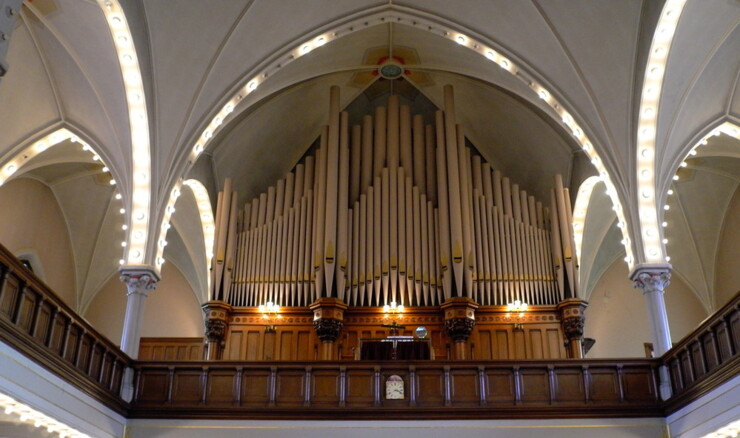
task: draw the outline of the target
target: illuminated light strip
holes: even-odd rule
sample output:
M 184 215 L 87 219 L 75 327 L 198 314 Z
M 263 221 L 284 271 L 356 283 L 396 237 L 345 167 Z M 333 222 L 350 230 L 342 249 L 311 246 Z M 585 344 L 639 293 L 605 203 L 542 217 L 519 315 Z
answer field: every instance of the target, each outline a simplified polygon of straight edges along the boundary
M 126 247 L 124 259 L 125 264 L 134 265 L 145 264 L 150 208 L 151 163 L 148 120 L 145 93 L 137 56 L 132 37 L 123 9 L 117 0 L 97 0 L 104 13 L 111 33 L 118 57 L 125 90 L 129 116 L 132 158 L 132 188 L 129 241 Z
M 592 176 L 583 181 L 578 191 L 573 212 L 573 227 L 577 258 L 580 262 L 581 257 L 583 234 L 585 225 L 585 221 L 590 201 L 595 187 L 602 179 L 597 176 Z M 624 246 L 629 246 L 629 242 L 623 242 Z
M 61 422 L 38 411 L 23 403 L 19 402 L 7 395 L 0 393 L 0 409 L 3 409 L 6 415 L 16 415 L 21 422 L 29 424 L 37 428 L 44 428 L 50 433 L 56 434 L 61 438 L 90 438 L 89 436 Z
M 168 231 L 171 227 L 170 223 L 172 215 L 175 211 L 174 205 L 177 199 L 181 194 L 182 186 L 187 186 L 192 190 L 198 209 L 204 236 L 204 244 L 206 252 L 207 265 L 207 269 L 210 268 L 213 255 L 213 251 L 215 235 L 215 222 L 209 196 L 207 191 L 200 181 L 194 179 L 190 179 L 176 185 L 171 193 L 168 204 L 165 209 L 165 214 L 160 232 L 160 240 L 157 249 L 156 266 L 160 270 L 165 261 L 163 255 L 165 246 L 167 245 L 166 236 Z M 208 287 L 210 291 L 210 276 L 207 276 L 208 280 Z
M 714 432 L 705 435 L 700 438 L 734 438 L 740 435 L 740 419 L 731 423 L 726 426 L 719 429 Z
M 164 250 L 168 243 L 166 239 L 167 234 L 171 226 L 170 222 L 175 210 L 175 204 L 181 193 L 181 188 L 184 183 L 180 180 L 171 191 L 168 200 L 168 202 L 165 208 L 163 219 L 160 227 L 159 238 L 157 242 L 156 250 L 155 265 L 157 270 L 161 270 L 165 260 L 163 256 Z
M 662 231 L 659 225 L 659 214 L 657 210 L 655 170 L 655 143 L 659 105 L 665 68 L 675 30 L 684 7 L 686 0 L 668 0 L 663 7 L 651 45 L 644 80 L 640 105 L 637 133 L 637 161 L 638 207 L 643 250 L 647 263 L 661 263 L 667 261 L 664 244 L 662 242 Z
M 679 165 L 674 173 L 673 178 L 674 181 L 680 180 L 677 173 L 680 168 L 687 167 L 687 159 L 697 154 L 697 149 L 708 144 L 710 138 L 724 134 L 734 138 L 740 141 L 740 126 L 737 125 L 731 122 L 724 122 L 724 123 L 710 131 L 707 135 L 703 136 L 689 151 Z M 666 201 L 663 207 L 663 215 L 670 207 L 667 201 Z M 668 223 L 663 216 L 662 228 L 667 228 Z M 665 195 L 671 195 L 674 193 L 673 189 L 669 189 Z M 662 241 L 665 244 L 669 243 L 665 237 Z M 670 257 L 666 255 L 665 260 L 670 262 Z
M 209 195 L 206 189 L 200 181 L 194 179 L 190 179 L 183 182 L 183 185 L 187 186 L 192 190 L 199 212 L 204 238 L 204 243 L 206 251 L 207 269 L 210 269 L 212 261 L 215 236 L 215 222 L 212 210 L 212 207 Z M 210 290 L 211 277 L 208 274 L 208 290 Z
M 576 140 L 591 160 L 605 185 L 614 207 L 623 237 L 623 241 L 630 242 L 629 231 L 623 209 L 616 189 L 612 182 L 608 172 L 589 138 L 567 110 L 552 95 L 544 86 L 519 74 L 520 70 L 514 62 L 493 48 L 462 33 L 442 27 L 437 22 L 397 11 L 380 13 L 352 21 L 298 44 L 261 72 L 251 77 L 224 105 L 201 132 L 191 150 L 189 163 L 191 167 L 205 149 L 225 120 L 246 96 L 255 91 L 260 84 L 278 70 L 293 61 L 309 53 L 313 50 L 340 37 L 365 29 L 373 25 L 392 23 L 415 27 L 444 37 L 475 52 L 496 64 L 526 84 L 560 116 L 562 123 Z M 627 243 L 625 250 L 627 255 L 625 259 L 630 267 L 635 263 L 631 246 Z M 159 239 L 163 239 L 162 230 Z M 174 204 L 171 199 L 168 205 Z
M 34 142 L 22 150 L 6 163 L 0 166 L 0 187 L 15 175 L 19 175 L 19 170 L 33 158 L 42 153 L 62 143 L 67 140 L 81 145 L 82 150 L 91 153 L 93 161 L 99 161 L 102 165 L 102 171 L 106 173 L 111 174 L 110 169 L 94 149 L 94 148 L 66 128 L 61 128 Z M 121 200 L 122 196 L 118 191 L 115 195 L 115 200 Z M 115 186 L 116 182 L 111 175 L 110 184 Z M 126 209 L 120 207 L 119 213 L 126 214 Z M 128 226 L 124 224 L 123 231 L 127 230 Z M 121 242 L 125 245 L 126 241 Z

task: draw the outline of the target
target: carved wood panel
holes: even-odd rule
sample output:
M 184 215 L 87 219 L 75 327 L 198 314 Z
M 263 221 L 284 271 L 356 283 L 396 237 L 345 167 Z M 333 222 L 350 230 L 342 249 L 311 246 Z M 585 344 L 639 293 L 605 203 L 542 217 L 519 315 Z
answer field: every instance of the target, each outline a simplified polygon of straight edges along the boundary
M 440 361 L 382 362 L 371 366 L 358 362 L 278 362 L 241 365 L 229 362 L 141 362 L 136 365 L 138 376 L 133 412 L 146 412 L 148 416 L 166 416 L 176 412 L 186 412 L 189 417 L 198 416 L 198 411 L 213 412 L 214 408 L 231 406 L 242 409 L 222 411 L 226 415 L 236 415 L 241 418 L 282 415 L 306 416 L 330 418 L 339 414 L 353 416 L 371 415 L 376 408 L 387 418 L 426 418 L 430 415 L 477 417 L 493 417 L 502 412 L 511 417 L 544 415 L 548 412 L 565 412 L 588 416 L 594 406 L 600 407 L 595 416 L 609 412 L 631 412 L 646 415 L 660 413 L 660 403 L 655 391 L 656 360 L 642 359 L 628 362 L 598 361 L 529 361 L 509 363 L 479 361 L 459 362 Z M 401 399 L 386 399 L 386 383 L 393 376 L 399 376 L 404 388 Z

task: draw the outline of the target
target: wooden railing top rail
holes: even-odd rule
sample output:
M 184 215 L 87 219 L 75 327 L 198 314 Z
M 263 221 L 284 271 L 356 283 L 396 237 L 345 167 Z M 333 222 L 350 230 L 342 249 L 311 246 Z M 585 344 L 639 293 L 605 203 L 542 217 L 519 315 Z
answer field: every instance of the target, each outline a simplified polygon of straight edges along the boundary
M 348 368 L 366 368 L 376 366 L 392 367 L 397 366 L 402 368 L 410 366 L 434 368 L 449 367 L 460 369 L 477 368 L 481 366 L 489 368 L 539 367 L 543 368 L 554 367 L 587 368 L 603 366 L 618 367 L 625 367 L 636 366 L 658 368 L 661 364 L 661 360 L 657 358 L 629 358 L 625 359 L 526 359 L 504 360 L 433 360 L 405 361 L 391 360 L 383 361 L 343 360 L 321 361 L 236 361 L 226 360 L 210 361 L 206 360 L 198 361 L 134 361 L 132 365 L 133 369 L 152 368 L 178 368 L 182 367 L 195 368 L 261 368 L 278 367 L 286 369 L 291 368 L 303 368 L 310 366 L 316 369 L 344 367 Z

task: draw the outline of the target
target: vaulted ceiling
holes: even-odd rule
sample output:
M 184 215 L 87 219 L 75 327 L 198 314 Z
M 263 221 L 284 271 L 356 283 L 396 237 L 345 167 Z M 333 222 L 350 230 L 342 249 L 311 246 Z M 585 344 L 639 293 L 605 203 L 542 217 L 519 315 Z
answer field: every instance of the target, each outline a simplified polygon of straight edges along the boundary
M 354 74 L 376 68 L 371 53 L 393 47 L 415 54 L 410 70 L 426 75 L 424 81 L 412 82 L 421 98 L 440 106 L 442 85 L 454 84 L 458 116 L 470 140 L 487 160 L 529 191 L 544 199 L 555 172 L 563 174 L 575 194 L 580 181 L 596 173 L 554 111 L 523 81 L 473 51 L 443 36 L 443 29 L 454 29 L 491 45 L 522 67 L 523 74 L 547 86 L 584 128 L 610 172 L 633 221 L 636 213 L 635 151 L 637 114 L 646 60 L 663 2 L 651 0 L 596 2 L 592 0 L 513 0 L 305 1 L 224 0 L 176 2 L 161 0 L 131 0 L 123 4 L 135 41 L 147 96 L 151 129 L 153 206 L 161 211 L 174 181 L 184 177 L 198 178 L 210 189 L 212 200 L 225 177 L 232 177 L 243 200 L 258 194 L 296 164 L 327 122 L 328 86 L 340 85 L 343 106 L 368 97 Z M 0 83 L 0 165 L 38 138 L 64 125 L 95 147 L 118 183 L 117 190 L 130 197 L 132 159 L 124 86 L 112 39 L 99 4 L 91 0 L 36 0 L 25 2 L 7 57 L 10 70 Z M 693 143 L 722 120 L 740 123 L 740 92 L 736 89 L 740 67 L 740 2 L 733 0 L 688 0 L 675 35 L 664 79 L 657 136 L 656 179 L 667 184 Z M 117 208 L 111 207 L 114 189 L 97 185 L 86 159 L 70 148 L 46 151 L 30 175 L 54 187 L 68 218 L 87 217 L 90 226 L 72 226 L 82 303 L 88 302 L 98 284 L 116 270 L 119 256 Z M 732 194 L 737 190 L 739 170 L 735 162 L 701 155 L 689 163 L 696 176 L 679 183 L 680 206 L 686 229 L 666 232 L 697 236 L 693 249 L 669 247 L 676 267 L 710 308 L 711 281 L 698 282 L 714 267 L 698 263 L 716 251 L 716 235 Z M 207 124 L 239 86 L 302 42 L 329 29 L 343 29 L 337 38 L 271 73 L 235 110 L 195 164 L 188 162 L 191 149 Z M 205 287 L 202 235 L 194 232 L 197 208 L 180 200 L 166 257 L 178 265 L 196 290 Z M 607 227 L 589 227 L 585 238 L 593 248 L 583 265 L 598 274 L 623 251 L 610 219 L 602 214 L 607 202 L 593 220 Z M 717 155 L 737 154 L 738 140 L 725 139 Z M 716 195 L 714 204 L 701 195 L 708 190 Z

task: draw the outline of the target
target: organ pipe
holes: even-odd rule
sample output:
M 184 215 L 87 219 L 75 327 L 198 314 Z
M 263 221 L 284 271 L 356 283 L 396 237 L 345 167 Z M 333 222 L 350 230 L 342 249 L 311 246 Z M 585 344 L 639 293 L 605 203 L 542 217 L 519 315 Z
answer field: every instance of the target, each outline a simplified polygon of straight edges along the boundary
M 338 297 L 352 306 L 381 306 L 392 301 L 409 306 L 437 305 L 454 296 L 467 296 L 483 305 L 504 305 L 518 298 L 531 304 L 551 304 L 578 294 L 577 262 L 575 258 L 569 195 L 560 176 L 555 176 L 549 209 L 501 173 L 466 143 L 464 128 L 456 123 L 453 87 L 445 86 L 443 110 L 435 111 L 433 123 L 425 125 L 423 116 L 415 114 L 395 96 L 391 96 L 387 107 L 377 107 L 372 115 L 363 116 L 359 125 L 349 127 L 349 114 L 341 112 L 338 87 L 331 87 L 328 124 L 322 128 L 318 147 L 310 152 L 284 177 L 239 208 L 231 180 L 227 179 L 217 201 L 214 259 L 211 274 L 211 298 L 225 300 L 236 306 L 256 306 L 270 300 L 284 306 L 305 306 L 322 296 Z

